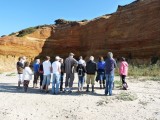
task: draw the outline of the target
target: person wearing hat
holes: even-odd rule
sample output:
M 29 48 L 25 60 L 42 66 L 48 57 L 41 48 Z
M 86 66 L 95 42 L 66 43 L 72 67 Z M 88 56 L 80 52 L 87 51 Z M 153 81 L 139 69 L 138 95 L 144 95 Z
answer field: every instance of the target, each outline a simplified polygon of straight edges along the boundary
M 86 71 L 85 66 L 84 66 L 82 61 L 79 61 L 76 71 L 77 71 L 79 81 L 78 82 L 78 91 L 83 91 L 84 79 L 84 78 Z
M 59 92 L 60 78 L 61 69 L 61 65 L 59 61 L 61 58 L 58 56 L 55 57 L 55 62 L 52 63 L 52 70 L 53 74 L 52 87 L 52 94 L 58 94 Z
M 72 88 L 74 79 L 74 69 L 76 65 L 77 67 L 78 63 L 76 60 L 76 59 L 73 58 L 74 54 L 72 52 L 71 54 L 70 52 L 69 57 L 68 56 L 65 60 L 65 69 L 66 77 L 65 86 L 64 93 L 66 91 L 68 86 L 69 86 L 69 92 L 72 92 Z

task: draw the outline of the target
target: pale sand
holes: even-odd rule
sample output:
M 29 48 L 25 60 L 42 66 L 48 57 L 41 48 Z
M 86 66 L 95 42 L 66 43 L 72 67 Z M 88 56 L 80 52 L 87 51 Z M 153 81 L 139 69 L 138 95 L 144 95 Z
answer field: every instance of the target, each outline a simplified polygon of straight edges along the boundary
M 17 76 L 6 76 L 6 74 L 0 74 L 0 120 L 59 120 L 160 120 L 160 82 L 151 81 L 147 81 L 143 82 L 132 79 L 127 79 L 129 86 L 129 90 L 125 91 L 117 88 L 113 91 L 113 96 L 104 96 L 104 90 L 99 90 L 99 85 L 100 84 L 96 83 L 96 93 L 85 93 L 87 92 L 79 93 L 77 91 L 77 80 L 75 80 L 74 85 L 74 89 L 73 93 L 69 94 L 64 94 L 56 95 L 41 93 L 40 94 L 39 89 L 32 89 L 32 80 L 30 83 L 30 87 L 28 93 L 24 93 L 22 89 L 17 89 Z M 137 99 L 133 101 L 128 101 L 118 100 L 117 97 L 122 92 L 128 92 L 126 93 L 137 95 Z M 114 79 L 119 80 L 119 76 Z M 50 87 L 51 89 L 51 84 Z

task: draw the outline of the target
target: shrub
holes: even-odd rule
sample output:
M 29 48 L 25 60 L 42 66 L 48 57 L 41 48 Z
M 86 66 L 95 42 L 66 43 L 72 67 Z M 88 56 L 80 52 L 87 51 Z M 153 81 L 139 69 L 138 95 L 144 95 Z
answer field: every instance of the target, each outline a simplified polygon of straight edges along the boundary
M 129 73 L 128 71 L 129 74 L 127 75 L 132 76 L 136 76 L 134 77 L 141 76 L 160 76 L 160 72 L 159 65 L 157 64 L 153 65 L 149 65 L 151 66 L 143 65 L 136 66 L 134 65 L 135 66 L 129 65 Z
M 22 37 L 28 34 L 30 34 L 34 32 L 35 32 L 36 28 L 35 27 L 32 27 L 19 31 L 19 35 L 18 33 L 17 37 Z
M 10 36 L 17 34 L 13 32 L 12 32 L 12 33 L 7 36 Z
M 0 37 L 5 37 L 7 35 L 3 35 Z

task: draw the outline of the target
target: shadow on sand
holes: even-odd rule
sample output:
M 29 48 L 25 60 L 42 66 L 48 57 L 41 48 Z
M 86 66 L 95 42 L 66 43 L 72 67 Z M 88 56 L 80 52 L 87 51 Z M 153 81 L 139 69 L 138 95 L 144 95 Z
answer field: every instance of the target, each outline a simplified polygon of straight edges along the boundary
M 6 93 L 4 92 L 9 93 L 25 93 L 23 89 L 23 87 L 18 88 L 15 83 L 0 83 L 0 93 Z M 85 95 L 100 96 L 106 96 L 103 94 L 96 93 L 96 89 L 100 89 L 97 87 L 95 87 L 95 91 L 94 93 L 90 92 L 86 92 L 85 89 L 86 91 L 86 87 L 84 87 L 84 91 L 80 92 L 78 92 L 78 88 L 77 87 L 73 87 L 73 92 L 71 93 L 65 92 L 67 93 L 61 92 L 58 94 L 56 95 L 59 96 L 63 96 L 61 95 L 65 96 L 63 95 L 72 96 L 78 96 Z M 30 94 L 35 94 L 50 95 L 55 95 L 53 94 L 52 94 L 51 89 L 49 89 L 49 93 L 42 92 L 41 93 L 39 88 L 35 88 L 29 87 L 27 93 Z M 103 89 L 102 89 L 103 91 L 105 90 Z

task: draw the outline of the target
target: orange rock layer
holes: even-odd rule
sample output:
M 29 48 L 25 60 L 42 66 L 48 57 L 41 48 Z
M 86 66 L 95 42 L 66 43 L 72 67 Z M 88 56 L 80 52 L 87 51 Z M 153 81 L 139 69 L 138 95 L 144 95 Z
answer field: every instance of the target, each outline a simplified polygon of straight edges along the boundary
M 128 58 L 139 59 L 149 59 L 153 56 L 160 56 L 160 0 L 139 0 L 137 1 L 125 6 L 119 6 L 115 13 L 109 15 L 105 15 L 90 21 L 83 22 L 79 22 L 79 24 L 73 25 L 69 24 L 61 25 L 56 25 L 47 27 L 43 27 L 38 29 L 33 33 L 22 37 L 8 36 L 0 38 L 0 55 L 3 56 L 3 60 L 0 59 L 0 64 L 4 64 L 4 60 L 7 59 L 7 55 L 17 59 L 16 57 L 24 55 L 28 57 L 33 60 L 36 56 L 43 57 L 47 55 L 53 57 L 57 55 L 64 57 L 66 57 L 69 52 L 74 52 L 77 57 L 81 55 L 85 57 L 92 55 L 98 57 L 99 55 L 106 56 L 108 51 L 112 51 L 115 57 L 119 57 L 123 56 Z

